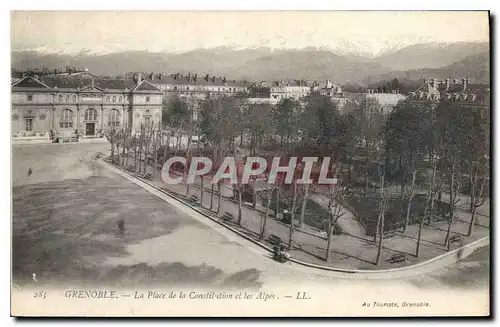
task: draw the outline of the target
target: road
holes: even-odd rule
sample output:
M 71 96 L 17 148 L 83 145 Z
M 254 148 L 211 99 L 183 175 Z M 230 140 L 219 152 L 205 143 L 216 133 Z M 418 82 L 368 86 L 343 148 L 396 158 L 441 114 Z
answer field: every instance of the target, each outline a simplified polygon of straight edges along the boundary
M 93 163 L 96 152 L 108 150 L 109 145 L 102 144 L 62 144 L 25 145 L 13 146 L 13 235 L 14 281 L 20 285 L 31 283 L 32 274 L 36 273 L 39 281 L 54 285 L 95 285 L 99 283 L 123 286 L 172 285 L 185 285 L 210 288 L 277 289 L 285 288 L 302 289 L 316 289 L 320 291 L 337 292 L 342 289 L 348 289 L 352 297 L 368 291 L 379 295 L 382 290 L 388 294 L 423 294 L 427 289 L 460 292 L 479 292 L 485 299 L 489 293 L 489 248 L 484 249 L 463 262 L 415 276 L 395 278 L 389 275 L 381 280 L 366 280 L 350 275 L 329 272 L 288 264 L 280 264 L 272 260 L 268 254 L 239 241 L 237 236 L 194 218 L 151 194 L 102 165 Z M 116 225 L 119 219 L 125 220 L 126 232 L 121 236 Z M 32 167 L 32 175 L 27 173 Z

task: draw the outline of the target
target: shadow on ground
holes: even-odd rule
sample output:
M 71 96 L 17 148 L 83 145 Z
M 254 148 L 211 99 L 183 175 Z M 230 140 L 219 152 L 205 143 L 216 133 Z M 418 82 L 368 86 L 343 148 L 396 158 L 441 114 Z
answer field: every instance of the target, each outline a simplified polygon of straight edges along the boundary
M 109 257 L 122 257 L 128 255 L 127 246 L 143 240 L 169 234 L 187 225 L 194 225 L 198 228 L 209 228 L 184 215 L 148 193 L 121 179 L 98 178 L 94 178 L 26 185 L 13 188 L 13 232 L 12 236 L 13 262 L 12 268 L 13 280 L 17 285 L 34 284 L 33 273 L 39 283 L 58 285 L 114 285 L 118 286 L 191 285 L 248 288 L 258 288 L 262 285 L 259 281 L 260 272 L 255 269 L 244 270 L 233 274 L 226 274 L 220 269 L 207 265 L 187 266 L 180 262 L 163 262 L 155 266 L 142 263 L 126 266 L 110 266 L 105 263 Z M 123 234 L 119 231 L 117 220 L 125 220 L 125 230 Z

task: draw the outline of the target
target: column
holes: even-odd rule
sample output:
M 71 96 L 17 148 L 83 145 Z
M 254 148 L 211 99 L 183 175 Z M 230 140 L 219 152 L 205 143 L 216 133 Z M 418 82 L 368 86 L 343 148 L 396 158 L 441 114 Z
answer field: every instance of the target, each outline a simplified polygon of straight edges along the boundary
M 76 108 L 76 117 L 77 117 L 76 121 L 76 125 L 77 135 L 79 135 L 80 117 L 79 119 L 80 115 L 80 107 L 77 103 Z
M 104 133 L 103 128 L 104 112 L 103 105 L 100 106 L 101 110 L 100 125 L 101 134 L 103 131 Z
M 122 116 L 121 127 L 124 128 L 125 128 L 125 106 L 122 106 L 122 114 L 121 112 Z
M 52 119 L 52 124 L 51 129 L 54 130 L 55 130 L 55 118 L 56 110 L 55 105 L 52 105 L 52 115 L 51 113 Z

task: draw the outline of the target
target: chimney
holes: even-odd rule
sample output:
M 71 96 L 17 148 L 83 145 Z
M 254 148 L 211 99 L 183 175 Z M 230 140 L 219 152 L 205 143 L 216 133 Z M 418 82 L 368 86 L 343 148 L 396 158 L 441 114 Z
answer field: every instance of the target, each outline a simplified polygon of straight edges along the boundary
M 137 86 L 138 85 L 141 83 L 142 79 L 142 74 L 140 73 L 135 73 L 133 77 L 133 80 Z
M 433 79 L 433 89 L 436 90 L 438 89 L 438 79 L 434 78 L 436 79 Z
M 464 92 L 467 91 L 467 86 L 468 82 L 467 84 L 468 80 L 466 78 L 462 78 L 463 90 Z

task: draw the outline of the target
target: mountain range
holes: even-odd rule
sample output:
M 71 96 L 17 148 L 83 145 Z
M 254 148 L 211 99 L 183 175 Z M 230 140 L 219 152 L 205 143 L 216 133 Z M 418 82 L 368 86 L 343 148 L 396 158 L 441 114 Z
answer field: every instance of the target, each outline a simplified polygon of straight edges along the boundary
M 139 50 L 117 52 L 105 54 L 96 54 L 84 49 L 78 53 L 51 53 L 29 50 L 11 50 L 11 67 L 18 69 L 29 69 L 45 67 L 63 69 L 67 66 L 81 68 L 85 68 L 97 75 L 117 75 L 132 71 L 172 73 L 193 73 L 225 76 L 230 79 L 245 79 L 253 81 L 291 79 L 322 80 L 329 79 L 338 83 L 352 83 L 365 84 L 379 80 L 397 78 L 443 78 L 450 77 L 457 78 L 467 76 L 477 82 L 489 82 L 489 44 L 474 42 L 444 43 L 429 42 L 411 45 L 376 56 L 343 53 L 330 48 L 274 49 L 266 47 L 239 49 L 228 47 L 221 47 L 206 49 L 198 49 L 181 53 L 152 52 Z

